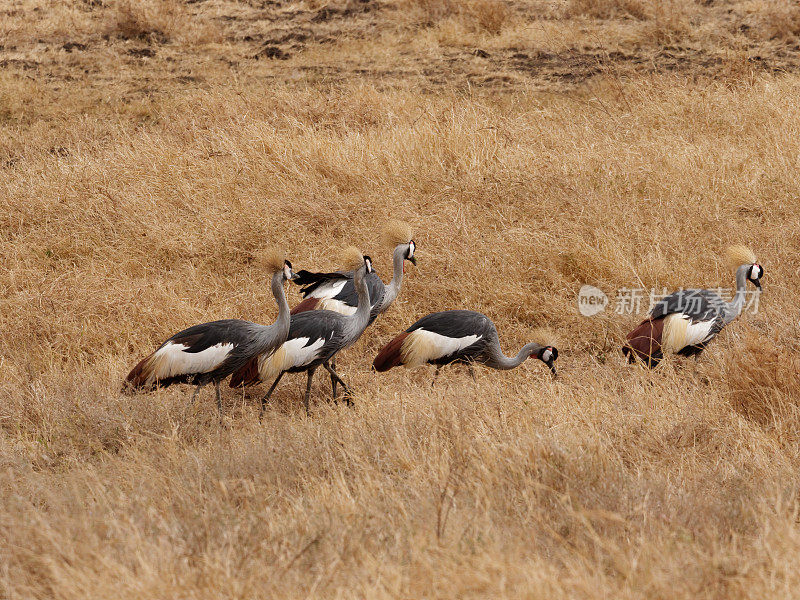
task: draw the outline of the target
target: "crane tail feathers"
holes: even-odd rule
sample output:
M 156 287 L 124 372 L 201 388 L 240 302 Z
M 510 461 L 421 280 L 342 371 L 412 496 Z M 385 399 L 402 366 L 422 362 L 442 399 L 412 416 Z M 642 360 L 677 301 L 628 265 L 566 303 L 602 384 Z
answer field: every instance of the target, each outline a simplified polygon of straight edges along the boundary
M 622 351 L 628 358 L 629 362 L 635 362 L 636 358 L 642 359 L 647 366 L 652 367 L 656 366 L 660 361 L 663 356 L 662 347 L 662 338 L 664 330 L 664 317 L 655 319 L 646 319 L 626 336 L 626 343 L 623 347 Z
M 232 388 L 244 387 L 254 385 L 260 382 L 259 371 L 259 357 L 257 356 L 251 359 L 242 367 L 233 373 L 229 382 L 229 386 Z
M 138 363 L 130 372 L 127 376 L 123 385 L 123 391 L 130 391 L 137 390 L 152 386 L 152 384 L 148 385 L 148 380 L 151 380 L 154 353 L 152 353 Z
M 373 367 L 376 371 L 381 372 L 387 371 L 392 368 L 403 364 L 403 344 L 406 338 L 411 334 L 404 332 L 393 339 L 383 347 L 373 361 Z
M 293 315 L 304 312 L 315 310 L 320 301 L 320 298 L 306 298 L 293 308 L 291 309 L 290 314 Z

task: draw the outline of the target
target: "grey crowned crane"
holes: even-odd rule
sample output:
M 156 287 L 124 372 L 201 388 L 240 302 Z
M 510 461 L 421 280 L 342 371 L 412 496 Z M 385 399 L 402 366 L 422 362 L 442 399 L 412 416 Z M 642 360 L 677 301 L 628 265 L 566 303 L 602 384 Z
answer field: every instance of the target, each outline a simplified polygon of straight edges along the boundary
M 429 314 L 418 321 L 383 347 L 373 361 L 375 371 L 383 372 L 400 365 L 412 368 L 426 363 L 436 365 L 436 378 L 442 365 L 458 362 L 467 364 L 471 368 L 473 363 L 479 363 L 495 369 L 505 370 L 517 367 L 528 358 L 537 358 L 546 364 L 555 377 L 554 361 L 558 358 L 558 351 L 553 345 L 533 342 L 525 344 L 515 357 L 506 357 L 501 348 L 496 327 L 488 317 L 478 312 L 465 310 L 453 310 Z
M 139 362 L 128 375 L 125 382 L 125 391 L 150 390 L 178 383 L 189 383 L 197 386 L 192 397 L 193 402 L 201 387 L 211 382 L 215 383 L 218 412 L 222 416 L 220 381 L 246 364 L 250 359 L 263 353 L 269 353 L 285 341 L 290 328 L 290 312 L 284 289 L 284 282 L 295 278 L 291 263 L 276 251 L 267 255 L 267 266 L 273 274 L 271 278 L 271 290 L 279 308 L 277 320 L 271 325 L 266 326 L 243 320 L 229 319 L 210 322 L 192 326 L 174 335 L 163 343 L 151 354 Z
M 349 389 L 329 362 L 337 353 L 355 343 L 366 328 L 370 314 L 370 298 L 366 279 L 372 271 L 371 258 L 364 256 L 355 248 L 349 248 L 344 256 L 354 272 L 353 280 L 358 299 L 357 307 L 353 315 L 345 315 L 329 310 L 312 310 L 292 315 L 288 335 L 285 342 L 272 353 L 264 353 L 253 358 L 233 375 L 230 381 L 230 387 L 248 386 L 275 379 L 266 395 L 261 399 L 261 415 L 264 410 L 266 403 L 277 386 L 284 373 L 307 372 L 307 382 L 304 404 L 308 415 L 312 381 L 315 370 L 321 365 L 329 372 L 332 378 L 343 386 L 346 394 L 350 395 Z
M 353 314 L 358 304 L 358 296 L 355 289 L 352 271 L 327 273 L 314 273 L 301 269 L 295 283 L 301 286 L 301 295 L 305 299 L 291 310 L 292 315 L 310 310 L 325 309 L 347 315 Z M 395 220 L 387 223 L 383 230 L 384 243 L 394 246 L 393 257 L 393 277 L 387 286 L 374 270 L 366 277 L 371 303 L 371 310 L 368 325 L 372 323 L 378 315 L 388 309 L 397 297 L 402 286 L 406 260 L 416 265 L 415 251 L 417 246 L 413 240 L 411 227 L 405 222 Z M 336 396 L 336 378 L 331 377 L 333 395 Z M 331 360 L 331 367 L 336 368 L 335 358 Z
M 305 299 L 291 310 L 292 315 L 315 309 L 326 309 L 346 315 L 353 315 L 358 305 L 358 297 L 354 284 L 354 271 L 326 273 L 314 273 L 301 269 L 295 283 L 301 286 L 301 295 Z M 402 286 L 406 260 L 416 265 L 415 252 L 416 248 L 410 227 L 407 223 L 399 221 L 390 221 L 384 229 L 384 240 L 395 247 L 393 253 L 393 278 L 386 286 L 374 270 L 366 278 L 372 306 L 370 314 L 369 325 L 373 322 L 377 315 L 386 310 L 396 299 Z
M 699 355 L 710 341 L 729 323 L 740 315 L 745 305 L 748 280 L 761 291 L 760 280 L 764 272 L 753 251 L 744 246 L 732 246 L 727 250 L 728 260 L 736 267 L 736 292 L 731 302 L 725 302 L 716 291 L 705 289 L 688 289 L 678 291 L 659 300 L 647 318 L 626 336 L 626 342 L 622 349 L 631 364 L 639 357 L 648 367 L 655 367 L 666 354 L 671 353 L 686 356 Z

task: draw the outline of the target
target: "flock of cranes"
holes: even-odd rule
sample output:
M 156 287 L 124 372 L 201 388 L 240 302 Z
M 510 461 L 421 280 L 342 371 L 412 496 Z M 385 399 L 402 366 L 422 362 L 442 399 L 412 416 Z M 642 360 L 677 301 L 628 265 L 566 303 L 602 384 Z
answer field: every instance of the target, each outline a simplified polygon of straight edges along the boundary
M 394 302 L 401 289 L 406 261 L 416 265 L 415 246 L 409 225 L 395 221 L 386 226 L 386 236 L 393 246 L 393 277 L 387 286 L 374 271 L 370 257 L 351 247 L 345 252 L 344 261 L 349 270 L 330 273 L 294 272 L 291 263 L 275 251 L 266 260 L 271 274 L 271 290 L 278 306 L 278 318 L 269 327 L 244 320 L 228 319 L 199 324 L 173 335 L 133 368 L 125 380 L 126 390 L 149 390 L 177 383 L 195 384 L 193 401 L 203 386 L 213 382 L 220 417 L 222 413 L 220 383 L 230 375 L 229 385 L 236 388 L 272 382 L 261 402 L 260 414 L 285 373 L 305 372 L 307 376 L 304 404 L 308 414 L 313 376 L 320 365 L 330 374 L 333 399 L 337 399 L 337 385 L 343 387 L 345 403 L 351 404 L 351 391 L 336 370 L 336 355 L 354 344 L 372 322 Z M 426 364 L 435 365 L 434 384 L 441 366 L 453 363 L 465 363 L 474 379 L 474 362 L 499 370 L 514 369 L 530 357 L 543 361 L 555 378 L 558 350 L 548 339 L 529 342 L 512 358 L 503 353 L 495 325 L 487 316 L 471 310 L 450 310 L 426 315 L 384 345 L 373 361 L 374 370 L 382 372 L 401 365 L 411 368 Z M 699 354 L 724 326 L 740 315 L 744 307 L 748 280 L 760 291 L 763 269 L 750 249 L 736 245 L 728 250 L 728 258 L 736 264 L 736 294 L 731 302 L 725 302 L 716 292 L 704 289 L 681 290 L 660 300 L 645 320 L 628 335 L 622 349 L 630 362 L 640 361 L 654 368 L 667 352 L 688 356 Z M 292 281 L 301 286 L 303 301 L 290 311 L 285 292 L 285 281 Z

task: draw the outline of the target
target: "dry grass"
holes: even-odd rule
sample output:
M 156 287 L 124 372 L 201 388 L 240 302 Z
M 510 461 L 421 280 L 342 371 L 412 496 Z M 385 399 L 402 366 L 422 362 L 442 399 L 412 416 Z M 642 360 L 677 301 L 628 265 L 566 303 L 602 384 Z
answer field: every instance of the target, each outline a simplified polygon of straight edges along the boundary
M 721 7 L 698 5 L 683 34 L 691 47 L 671 50 L 645 32 L 656 17 L 566 15 L 553 3 L 509 4 L 495 27 L 492 3 L 471 9 L 489 25 L 469 26 L 464 6 L 419 30 L 393 4 L 371 3 L 261 5 L 218 1 L 165 6 L 191 27 L 213 26 L 219 41 L 204 41 L 164 26 L 165 37 L 105 36 L 123 5 L 48 3 L 48 19 L 32 20 L 34 0 L 24 0 L 5 11 L 0 83 L 0 464 L 0 598 L 316 597 L 493 598 L 793 598 L 800 587 L 798 323 L 800 84 L 791 43 L 736 30 L 753 6 L 737 2 L 712 36 L 706 27 Z M 168 335 L 190 324 L 227 316 L 270 322 L 276 314 L 261 256 L 267 246 L 286 248 L 295 268 L 334 268 L 337 249 L 355 243 L 387 274 L 391 252 L 378 241 L 380 226 L 391 217 L 413 224 L 418 259 L 397 302 L 338 363 L 356 393 L 356 408 L 326 404 L 327 381 L 316 382 L 312 417 L 302 411 L 300 377 L 288 376 L 259 424 L 256 392 L 225 392 L 226 425 L 219 427 L 210 391 L 191 407 L 185 387 L 126 397 L 119 388 L 127 369 Z M 636 317 L 608 313 L 589 319 L 578 314 L 575 294 L 584 282 L 604 289 L 732 285 L 721 251 L 731 242 L 753 246 L 766 272 L 760 312 L 730 326 L 699 361 L 666 360 L 654 373 L 624 364 L 618 345 Z M 479 371 L 477 384 L 458 368 L 447 370 L 432 389 L 429 370 L 371 373 L 368 367 L 379 346 L 422 314 L 449 308 L 478 308 L 496 320 L 506 352 L 516 351 L 540 326 L 555 329 L 561 341 L 557 382 L 534 360 L 511 372 Z M 291 55 L 281 61 L 256 56 L 267 45 Z M 155 31 L 152 14 L 138 30 Z
M 568 0 L 565 13 L 568 16 L 585 16 L 602 19 L 610 19 L 620 17 L 630 17 L 643 20 L 650 16 L 650 9 L 655 7 L 655 3 L 644 0 Z
M 179 40 L 196 43 L 201 42 L 218 41 L 219 36 L 215 27 L 207 21 L 200 21 L 191 18 L 190 13 L 184 5 L 173 0 L 119 0 L 113 6 L 106 35 L 113 36 L 126 40 L 138 40 L 161 43 L 173 40 Z
M 466 2 L 455 0 L 408 0 L 398 4 L 399 12 L 415 26 L 452 25 L 458 25 L 474 32 L 484 32 L 494 36 L 500 34 L 505 26 L 510 22 L 513 12 L 507 3 L 501 0 L 477 0 Z
M 782 2 L 778 0 L 763 0 L 759 2 L 753 2 L 748 6 L 751 19 L 753 22 L 755 33 L 759 38 L 764 39 L 796 44 L 800 35 L 800 5 L 793 2 Z

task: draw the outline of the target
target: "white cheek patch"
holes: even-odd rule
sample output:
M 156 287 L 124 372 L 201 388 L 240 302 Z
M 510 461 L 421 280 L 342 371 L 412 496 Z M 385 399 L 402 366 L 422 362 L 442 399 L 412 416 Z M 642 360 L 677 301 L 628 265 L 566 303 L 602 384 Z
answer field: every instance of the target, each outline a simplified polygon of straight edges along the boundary
M 547 349 L 545 349 L 541 356 L 541 360 L 545 362 L 547 362 L 551 359 L 552 355 L 551 351 Z
M 754 266 L 752 269 L 751 279 L 758 279 L 760 278 L 762 273 L 762 269 L 758 266 Z

